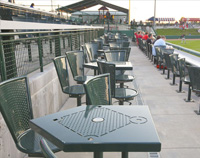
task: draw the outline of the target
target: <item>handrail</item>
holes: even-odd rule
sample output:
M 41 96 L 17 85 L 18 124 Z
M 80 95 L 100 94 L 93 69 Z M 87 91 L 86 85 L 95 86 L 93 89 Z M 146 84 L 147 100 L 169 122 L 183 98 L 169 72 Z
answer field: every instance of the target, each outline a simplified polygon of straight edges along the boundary
M 177 49 L 180 50 L 184 51 L 193 55 L 200 57 L 200 52 L 190 49 L 179 46 L 168 42 L 166 42 L 166 44 L 172 46 Z

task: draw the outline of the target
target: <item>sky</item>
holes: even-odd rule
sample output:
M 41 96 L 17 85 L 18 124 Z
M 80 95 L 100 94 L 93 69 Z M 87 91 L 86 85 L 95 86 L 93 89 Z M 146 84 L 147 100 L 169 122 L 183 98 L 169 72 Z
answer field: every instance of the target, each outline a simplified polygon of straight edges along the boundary
M 200 0 L 156 0 L 156 17 L 170 18 L 174 18 L 178 21 L 181 17 L 192 18 L 200 18 Z M 131 20 L 134 19 L 137 21 L 141 21 L 140 20 L 144 21 L 153 16 L 154 14 L 154 4 L 155 0 L 130 0 L 131 5 Z M 81 1 L 82 0 L 15 0 L 15 3 L 29 6 L 31 3 L 35 3 L 35 8 L 41 8 L 47 10 L 45 11 L 50 11 L 51 9 L 51 2 L 54 6 L 54 10 L 58 5 L 61 6 L 59 7 L 64 6 Z M 129 9 L 129 0 L 103 0 L 106 2 L 110 3 Z M 94 11 L 101 7 L 100 5 L 87 9 L 87 11 L 89 10 Z

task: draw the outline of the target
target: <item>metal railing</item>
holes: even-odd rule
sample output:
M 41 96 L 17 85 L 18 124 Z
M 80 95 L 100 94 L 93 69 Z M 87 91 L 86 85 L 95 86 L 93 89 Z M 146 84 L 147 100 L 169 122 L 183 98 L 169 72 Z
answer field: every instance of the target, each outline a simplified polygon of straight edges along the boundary
M 177 45 L 167 42 L 166 43 L 166 44 L 172 46 L 177 49 L 188 53 L 196 56 L 200 57 L 200 52 L 190 49 Z
M 53 58 L 65 54 L 65 52 L 73 50 L 79 50 L 84 43 L 89 42 L 102 35 L 103 35 L 104 31 L 103 29 L 84 29 L 86 30 L 54 31 L 28 32 L 18 33 L 0 33 L 0 82 L 11 78 L 26 75 L 38 69 L 42 72 L 45 65 L 51 63 Z

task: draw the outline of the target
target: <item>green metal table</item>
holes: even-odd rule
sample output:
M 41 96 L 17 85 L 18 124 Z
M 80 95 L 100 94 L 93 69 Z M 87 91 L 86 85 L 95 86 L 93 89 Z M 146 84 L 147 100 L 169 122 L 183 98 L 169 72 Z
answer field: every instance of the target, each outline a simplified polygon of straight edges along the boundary
M 128 158 L 128 152 L 159 152 L 161 149 L 161 144 L 152 119 L 148 106 L 82 106 L 51 114 L 43 117 L 30 120 L 30 127 L 65 152 L 94 152 L 94 158 L 103 158 L 103 152 L 122 152 L 122 158 Z
M 113 61 L 108 63 L 114 63 L 116 67 L 116 70 L 132 70 L 133 68 L 132 63 L 128 61 Z M 84 67 L 87 68 L 94 69 L 94 74 L 95 76 L 97 74 L 96 70 L 97 72 L 98 68 L 97 62 L 92 62 L 88 63 L 84 63 Z

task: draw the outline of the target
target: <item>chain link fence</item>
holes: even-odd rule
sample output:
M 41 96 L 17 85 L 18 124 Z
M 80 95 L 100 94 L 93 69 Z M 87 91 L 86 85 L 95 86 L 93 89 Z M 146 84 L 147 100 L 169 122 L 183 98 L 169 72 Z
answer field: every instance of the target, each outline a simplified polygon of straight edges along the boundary
M 11 78 L 26 75 L 38 69 L 43 73 L 43 67 L 48 64 L 52 62 L 52 59 L 56 57 L 61 55 L 65 55 L 65 52 L 73 50 L 79 50 L 84 43 L 92 41 L 100 36 L 104 34 L 104 30 L 98 29 L 97 30 L 93 29 L 94 30 L 68 31 L 49 31 L 41 32 L 7 33 L 0 33 L 0 82 Z

